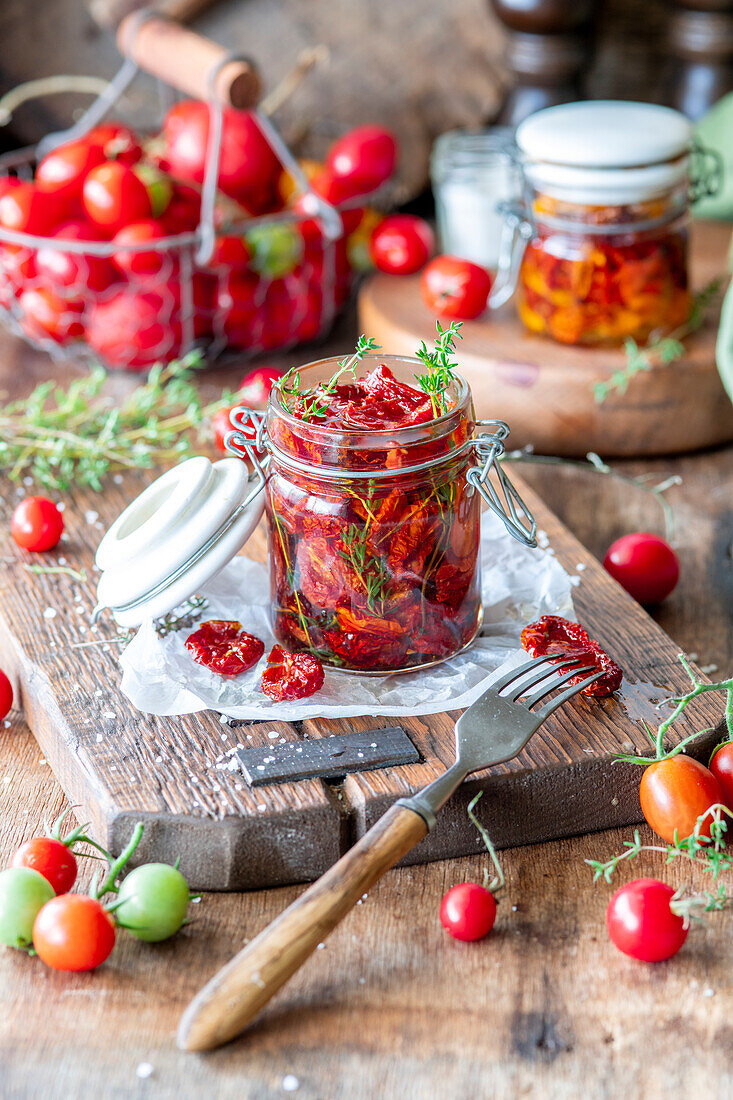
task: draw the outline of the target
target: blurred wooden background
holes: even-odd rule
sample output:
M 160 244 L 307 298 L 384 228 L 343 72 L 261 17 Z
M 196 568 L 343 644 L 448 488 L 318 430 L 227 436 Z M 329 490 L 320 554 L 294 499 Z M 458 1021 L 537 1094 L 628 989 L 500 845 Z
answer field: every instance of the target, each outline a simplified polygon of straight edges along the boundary
M 402 140 L 403 197 L 417 193 L 426 182 L 429 151 L 435 135 L 450 127 L 482 125 L 501 116 L 514 120 L 544 100 L 584 97 L 641 99 L 681 104 L 693 116 L 732 85 L 733 0 L 325 0 L 160 0 L 157 6 L 189 19 L 193 27 L 235 50 L 257 59 L 269 89 L 293 68 L 304 49 L 323 43 L 329 54 L 280 110 L 276 119 L 288 141 L 304 155 L 317 155 L 348 125 L 375 119 L 394 126 Z M 118 15 L 140 5 L 133 0 L 4 0 L 0 8 L 0 83 L 2 91 L 31 78 L 60 72 L 112 76 L 119 63 L 112 25 Z M 20 108 L 5 142 L 30 141 L 68 121 L 70 111 L 89 100 L 55 97 Z M 158 107 L 157 90 L 140 80 L 127 100 L 134 122 L 155 124 Z M 506 97 L 517 80 L 523 85 L 518 96 Z

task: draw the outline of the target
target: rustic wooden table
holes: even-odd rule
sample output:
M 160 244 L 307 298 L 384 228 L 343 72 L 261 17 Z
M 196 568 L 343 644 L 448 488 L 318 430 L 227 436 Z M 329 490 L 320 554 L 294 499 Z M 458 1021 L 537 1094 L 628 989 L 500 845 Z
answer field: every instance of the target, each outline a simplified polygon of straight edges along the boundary
M 440 896 L 454 882 L 481 878 L 486 860 L 480 856 L 390 871 L 279 996 L 243 1040 L 208 1056 L 183 1055 L 175 1049 L 174 1030 L 185 1004 L 211 974 L 299 893 L 301 886 L 244 894 L 207 894 L 193 910 L 195 921 L 170 943 L 151 946 L 122 935 L 113 957 L 99 972 L 78 976 L 55 973 L 20 953 L 0 950 L 0 1095 L 68 1098 L 95 1093 L 106 1096 L 275 1098 L 291 1090 L 306 1100 L 371 1100 L 375 1097 L 576 1097 L 730 1095 L 733 1088 L 731 1006 L 733 949 L 728 915 L 718 914 L 692 933 L 680 957 L 654 967 L 633 963 L 608 945 L 603 918 L 611 887 L 593 884 L 584 858 L 606 858 L 618 851 L 630 830 L 618 830 L 503 853 L 507 882 L 495 930 L 483 944 L 458 944 L 447 937 L 437 921 Z M 683 483 L 667 492 L 675 511 L 683 578 L 658 616 L 665 630 L 702 664 L 729 670 L 733 657 L 733 449 L 674 459 L 616 466 L 626 474 L 681 475 Z M 586 545 L 598 555 L 623 530 L 661 528 L 661 512 L 648 494 L 614 478 L 570 469 L 523 465 L 522 472 Z M 17 710 L 0 730 L 0 866 L 16 847 L 64 808 L 64 797 Z M 48 373 L 48 362 L 7 337 L 0 340 L 0 389 L 21 394 Z M 618 878 L 663 874 L 675 887 L 689 880 L 689 873 L 644 856 Z M 329 351 L 343 351 L 354 337 L 348 319 L 329 341 Z M 242 373 L 233 367 L 206 376 L 211 391 Z M 124 390 L 131 380 L 120 376 L 113 384 Z M 53 368 L 66 378 L 75 368 Z

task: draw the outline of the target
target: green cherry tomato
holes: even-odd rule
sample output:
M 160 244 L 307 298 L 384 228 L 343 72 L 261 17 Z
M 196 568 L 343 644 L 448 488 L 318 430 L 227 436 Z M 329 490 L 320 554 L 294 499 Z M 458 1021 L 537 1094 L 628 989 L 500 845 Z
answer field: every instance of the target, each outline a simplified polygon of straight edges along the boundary
M 189 888 L 184 876 L 174 867 L 161 863 L 149 863 L 136 868 L 124 879 L 118 893 L 118 899 L 121 903 L 115 912 L 118 923 L 138 938 L 148 942 L 158 942 L 173 936 L 181 927 L 185 918 L 189 902 Z
M 13 867 L 0 872 L 0 943 L 10 947 L 24 949 L 32 946 L 33 939 L 32 934 L 36 916 L 46 903 L 55 897 L 54 889 L 45 877 L 35 870 L 23 867 Z
M 250 253 L 250 266 L 261 275 L 271 279 L 282 278 L 293 271 L 302 257 L 303 247 L 302 238 L 290 224 L 271 224 L 265 226 L 253 228 L 246 233 L 245 238 L 247 247 Z

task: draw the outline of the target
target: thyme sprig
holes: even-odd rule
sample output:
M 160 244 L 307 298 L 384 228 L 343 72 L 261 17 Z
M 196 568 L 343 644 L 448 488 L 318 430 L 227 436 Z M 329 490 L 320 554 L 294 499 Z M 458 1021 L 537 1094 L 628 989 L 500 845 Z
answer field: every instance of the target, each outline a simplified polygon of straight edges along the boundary
M 660 702 L 659 707 L 676 704 L 673 711 L 659 725 L 655 733 L 646 727 L 655 749 L 655 755 L 647 757 L 625 754 L 621 754 L 613 758 L 615 762 L 650 764 L 660 759 L 672 757 L 683 751 L 689 743 L 711 730 L 707 729 L 698 731 L 686 737 L 671 749 L 665 751 L 664 740 L 670 729 L 691 702 L 702 695 L 711 692 L 723 691 L 726 695 L 724 714 L 729 740 L 733 741 L 733 677 L 719 681 L 708 683 L 699 680 L 684 654 L 680 653 L 678 658 L 691 682 L 691 690 L 683 695 L 671 697 Z
M 432 352 L 428 351 L 424 340 L 415 355 L 427 368 L 426 374 L 415 375 L 421 389 L 430 397 L 434 416 L 443 415 L 447 410 L 445 393 L 455 380 L 454 371 L 458 365 L 452 358 L 455 353 L 455 339 L 463 339 L 460 330 L 463 322 L 451 322 L 447 328 L 443 328 L 439 320 L 435 322 L 438 335 Z
M 356 367 L 365 356 L 381 349 L 375 340 L 362 334 L 359 338 L 354 352 L 339 362 L 337 369 L 328 382 L 319 382 L 315 386 L 302 390 L 300 371 L 294 368 L 287 372 L 280 382 L 280 393 L 287 398 L 295 398 L 295 403 L 285 405 L 291 413 L 298 404 L 298 416 L 305 421 L 324 417 L 330 404 L 328 400 L 334 393 L 343 374 L 350 372 L 356 380 Z
M 681 341 L 702 327 L 706 319 L 709 308 L 716 303 L 724 282 L 723 277 L 716 277 L 693 296 L 690 315 L 685 323 L 666 336 L 657 338 L 641 349 L 635 340 L 628 338 L 624 344 L 626 359 L 624 367 L 614 372 L 608 380 L 594 384 L 595 401 L 600 404 L 614 391 L 624 394 L 633 378 L 639 373 L 651 370 L 656 364 L 668 364 L 682 358 L 686 349 Z
M 103 393 L 107 376 L 101 368 L 93 369 L 88 376 L 73 381 L 64 388 L 51 381 L 38 385 L 28 398 L 7 404 L 0 413 L 0 470 L 14 482 L 29 475 L 38 486 L 63 492 L 75 486 L 85 486 L 101 492 L 103 479 L 112 471 L 154 467 L 193 455 L 196 432 L 219 408 L 234 401 L 235 395 L 227 391 L 214 403 L 204 404 L 192 379 L 193 372 L 203 364 L 199 351 L 164 366 L 153 367 L 145 382 L 135 388 L 120 404 Z
M 369 526 L 350 524 L 343 533 L 342 539 L 347 551 L 338 551 L 340 557 L 348 564 L 352 566 L 363 584 L 367 597 L 368 605 L 372 611 L 385 599 L 391 573 L 381 558 L 370 553 L 367 542 L 370 532 Z
M 698 817 L 692 833 L 681 841 L 675 833 L 674 843 L 659 845 L 643 843 L 638 829 L 634 830 L 633 841 L 624 841 L 624 851 L 605 861 L 586 859 L 586 863 L 593 871 L 594 881 L 601 879 L 609 883 L 620 864 L 635 858 L 643 852 L 652 852 L 664 855 L 666 864 L 670 864 L 681 858 L 689 860 L 711 876 L 716 883 L 719 876 L 733 867 L 733 855 L 727 850 L 726 843 L 727 822 L 725 816 L 731 812 L 724 804 L 716 803 Z

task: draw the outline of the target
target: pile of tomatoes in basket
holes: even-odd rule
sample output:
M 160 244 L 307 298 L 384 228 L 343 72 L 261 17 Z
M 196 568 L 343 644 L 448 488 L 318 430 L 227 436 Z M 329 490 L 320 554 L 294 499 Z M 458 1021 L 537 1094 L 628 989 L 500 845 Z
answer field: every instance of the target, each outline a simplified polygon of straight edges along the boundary
M 350 290 L 353 268 L 365 253 L 378 216 L 363 205 L 366 197 L 387 182 L 395 166 L 396 144 L 392 133 L 375 125 L 360 126 L 337 139 L 323 163 L 300 162 L 314 192 L 339 209 L 343 230 L 334 242 L 328 239 L 316 200 L 282 166 L 251 112 L 224 110 L 215 213 L 216 240 L 210 257 L 196 257 L 210 123 L 209 106 L 199 101 L 181 101 L 168 110 L 159 133 L 146 138 L 117 122 L 102 123 L 78 139 L 59 146 L 39 160 L 34 180 L 0 176 L 0 303 L 28 338 L 50 349 L 83 341 L 109 367 L 139 369 L 177 357 L 196 342 L 256 351 L 313 339 L 326 329 Z

